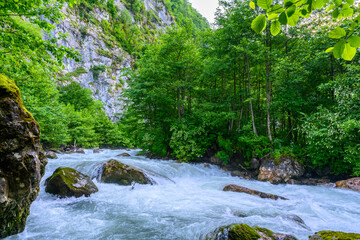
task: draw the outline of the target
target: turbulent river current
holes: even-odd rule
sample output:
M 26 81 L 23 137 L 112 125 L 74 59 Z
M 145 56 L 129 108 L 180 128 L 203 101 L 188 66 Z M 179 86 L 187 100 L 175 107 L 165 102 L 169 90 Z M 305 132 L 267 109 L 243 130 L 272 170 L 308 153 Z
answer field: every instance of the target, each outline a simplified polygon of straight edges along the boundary
M 170 161 L 151 160 L 141 156 L 136 156 L 137 151 L 129 152 L 132 157 L 114 157 L 126 151 L 120 150 L 107 150 L 93 155 L 92 150 L 86 150 L 86 154 L 80 154 L 58 155 L 59 159 L 50 159 L 46 169 L 46 173 L 42 181 L 40 193 L 36 201 L 32 204 L 25 232 L 10 237 L 6 240 L 25 239 L 60 239 L 64 240 L 73 239 L 101 239 L 148 240 L 152 239 L 161 240 L 173 239 L 184 240 L 197 240 L 202 238 L 217 227 L 234 223 L 245 223 L 251 226 L 258 226 L 267 228 L 275 232 L 291 234 L 301 240 L 306 239 L 316 231 L 329 230 L 360 233 L 360 193 L 347 190 L 321 186 L 278 185 L 233 177 L 227 172 L 222 171 L 216 166 L 205 167 L 204 164 L 189 164 Z M 88 197 L 60 199 L 45 192 L 44 182 L 46 178 L 50 176 L 57 167 L 71 167 L 90 176 L 94 174 L 97 165 L 111 159 L 116 159 L 126 164 L 132 165 L 146 170 L 157 175 L 154 179 L 159 184 L 149 185 L 122 186 L 111 184 L 99 183 L 94 179 L 100 191 Z M 287 197 L 289 201 L 265 199 L 241 193 L 227 192 L 221 191 L 226 184 L 235 184 L 261 191 Z M 293 220 L 295 215 L 301 218 L 305 225 Z

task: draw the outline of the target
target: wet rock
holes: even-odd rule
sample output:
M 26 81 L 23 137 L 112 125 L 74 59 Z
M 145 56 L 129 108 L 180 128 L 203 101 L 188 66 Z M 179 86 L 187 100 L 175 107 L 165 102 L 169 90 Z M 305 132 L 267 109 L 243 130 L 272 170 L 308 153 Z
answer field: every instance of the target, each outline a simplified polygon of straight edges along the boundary
M 235 211 L 231 213 L 233 214 L 233 215 L 237 217 L 244 218 L 248 216 L 244 213 L 239 211 Z
M 129 148 L 124 149 L 127 151 L 131 151 L 131 149 Z
M 85 149 L 83 148 L 78 148 L 80 149 L 76 149 L 75 152 L 76 153 L 85 154 Z
M 122 154 L 118 154 L 117 157 L 130 157 L 130 154 L 126 153 L 120 153 Z
M 260 165 L 260 161 L 258 159 L 254 158 L 250 161 L 249 166 L 251 170 L 256 170 L 258 169 Z
M 251 227 L 245 224 L 233 224 L 224 227 L 220 227 L 215 230 L 211 233 L 206 236 L 205 240 L 296 240 L 296 238 L 290 235 L 273 233 L 272 231 L 265 228 L 255 227 Z
M 46 188 L 45 191 L 48 193 L 60 196 L 60 198 L 63 198 L 75 196 L 76 197 L 87 196 L 87 197 L 94 193 L 98 191 L 98 189 L 89 176 L 86 175 L 74 169 L 70 168 L 65 168 L 59 167 L 54 171 L 53 175 L 46 180 L 45 184 Z
M 210 159 L 210 163 L 216 165 L 221 165 L 223 161 L 218 157 L 214 156 L 213 155 Z
M 204 165 L 205 168 L 210 168 L 210 165 L 206 163 Z
M 57 159 L 58 158 L 55 152 L 51 151 L 47 151 L 49 152 L 46 152 L 45 157 L 52 159 Z
M 115 183 L 121 185 L 131 185 L 133 182 L 141 184 L 153 184 L 153 182 L 144 172 L 144 171 L 135 167 L 124 164 L 113 159 L 103 164 L 102 173 L 100 180 L 101 182 L 108 183 Z
M 360 177 L 356 177 L 358 178 L 353 178 L 346 180 L 341 181 L 337 181 L 335 184 L 337 188 L 344 188 L 356 191 L 360 191 Z
M 302 176 L 305 172 L 304 167 L 295 159 L 291 157 L 282 156 L 277 160 L 271 159 L 264 159 L 260 167 L 260 172 L 258 176 L 258 180 L 263 181 L 268 181 L 274 184 L 283 183 L 291 183 L 291 179 L 296 179 Z
M 322 232 L 318 232 L 311 236 L 309 236 L 309 240 L 359 240 L 360 238 L 360 234 L 350 233 L 339 232 L 331 231 L 320 231 Z
M 45 167 L 47 160 L 40 144 L 40 129 L 38 124 L 29 112 L 24 107 L 21 98 L 19 90 L 15 83 L 4 75 L 0 74 L 0 238 L 19 233 L 24 230 L 31 203 L 37 198 L 41 179 L 45 171 Z
M 269 198 L 275 200 L 280 199 L 284 200 L 288 200 L 289 199 L 280 196 L 267 193 L 262 192 L 244 187 L 239 186 L 237 185 L 231 184 L 224 187 L 223 191 L 230 191 L 235 192 L 244 193 L 252 195 L 261 197 L 262 198 Z
M 103 151 L 99 148 L 99 147 L 96 147 L 93 149 L 93 153 L 99 153 Z
M 287 214 L 289 215 L 285 215 L 281 216 L 282 219 L 289 220 L 293 222 L 298 224 L 299 226 L 303 227 L 303 228 L 308 230 L 311 231 L 310 227 L 306 225 L 306 224 L 299 216 L 292 214 Z
M 333 186 L 333 184 L 329 178 L 302 178 L 304 179 L 299 179 L 299 182 L 295 184 L 307 185 L 314 186 L 326 185 L 324 186 Z
M 235 171 L 231 171 L 231 176 L 236 177 L 244 178 L 247 179 L 251 178 L 251 174 L 250 176 L 249 172 L 244 171 L 234 170 Z

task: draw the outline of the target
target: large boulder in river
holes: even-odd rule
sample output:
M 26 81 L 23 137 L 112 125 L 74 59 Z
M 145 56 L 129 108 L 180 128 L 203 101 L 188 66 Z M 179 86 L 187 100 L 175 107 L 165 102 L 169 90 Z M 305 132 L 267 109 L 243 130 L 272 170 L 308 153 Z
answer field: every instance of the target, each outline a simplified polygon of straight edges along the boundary
M 309 236 L 309 240 L 359 240 L 360 238 L 360 234 L 350 233 L 339 232 L 331 231 L 320 231 L 322 232 L 318 232 L 311 236 Z
M 103 166 L 102 173 L 100 181 L 106 183 L 115 183 L 121 185 L 131 185 L 133 182 L 141 184 L 153 184 L 152 180 L 148 177 L 146 175 L 143 170 L 139 169 L 135 167 L 124 164 L 113 159 L 103 164 Z
M 273 233 L 271 230 L 265 228 L 255 227 L 251 227 L 245 224 L 234 224 L 218 228 L 211 233 L 206 236 L 206 240 L 296 240 L 296 238 L 290 235 Z
M 244 193 L 252 195 L 261 197 L 262 198 L 269 198 L 275 200 L 280 199 L 284 200 L 288 200 L 288 199 L 277 195 L 266 193 L 251 189 L 233 184 L 231 184 L 224 187 L 223 191 L 230 191 L 235 192 Z
M 360 177 L 356 177 L 358 178 L 352 178 L 347 180 L 337 181 L 335 184 L 337 188 L 346 188 L 351 190 L 358 191 L 360 192 Z
M 41 178 L 45 172 L 46 158 L 40 144 L 40 129 L 38 124 L 32 116 L 24 107 L 20 95 L 20 91 L 13 81 L 0 73 L 0 238 L 19 233 L 24 230 L 31 203 L 35 200 L 38 194 Z
M 276 160 L 272 158 L 264 159 L 260 167 L 259 171 L 258 180 L 263 181 L 268 181 L 274 184 L 283 183 L 291 183 L 291 179 L 296 179 L 302 176 L 305 172 L 305 168 L 293 157 L 282 156 Z
M 98 191 L 98 189 L 89 176 L 86 175 L 74 169 L 70 168 L 65 168 L 59 167 L 54 171 L 53 175 L 46 180 L 45 184 L 46 188 L 45 190 L 46 192 L 60 196 L 60 198 L 63 198 L 75 196 L 76 197 L 87 196 L 87 197 L 94 193 Z

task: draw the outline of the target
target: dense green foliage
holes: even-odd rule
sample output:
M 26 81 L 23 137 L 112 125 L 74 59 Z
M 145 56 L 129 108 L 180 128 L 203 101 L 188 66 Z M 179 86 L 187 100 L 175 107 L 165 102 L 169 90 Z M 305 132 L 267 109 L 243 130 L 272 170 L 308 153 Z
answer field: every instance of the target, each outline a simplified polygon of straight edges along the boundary
M 265 35 L 258 34 L 250 29 L 256 15 L 246 2 L 235 1 L 219 1 L 224 11 L 217 12 L 217 29 L 204 32 L 194 40 L 192 28 L 184 27 L 171 29 L 156 42 L 148 47 L 137 64 L 138 68 L 131 77 L 130 86 L 125 95 L 131 103 L 127 112 L 128 127 L 139 145 L 157 155 L 172 155 L 183 161 L 191 161 L 204 156 L 217 156 L 225 163 L 240 164 L 245 167 L 253 157 L 263 157 L 270 154 L 276 157 L 282 154 L 298 156 L 308 168 L 330 169 L 333 175 L 359 175 L 360 159 L 356 153 L 360 150 L 359 99 L 359 77 L 358 57 L 349 63 L 324 53 L 329 44 L 327 21 L 319 18 L 315 21 L 302 23 L 272 37 L 270 26 L 264 27 Z
M 205 30 L 209 28 L 209 24 L 207 20 L 199 13 L 193 8 L 192 7 L 188 0 L 163 0 L 166 5 L 169 12 L 174 16 L 176 23 L 182 26 L 189 24 L 192 24 L 196 31 L 197 30 Z

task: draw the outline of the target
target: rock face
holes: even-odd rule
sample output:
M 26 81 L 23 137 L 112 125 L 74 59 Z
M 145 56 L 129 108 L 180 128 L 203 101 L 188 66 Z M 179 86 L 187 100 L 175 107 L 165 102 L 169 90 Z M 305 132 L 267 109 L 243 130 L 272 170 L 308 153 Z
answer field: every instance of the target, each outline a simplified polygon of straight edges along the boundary
M 0 74 L 0 238 L 21 232 L 24 230 L 31 203 L 36 199 L 39 191 L 40 181 L 45 171 L 45 167 L 47 160 L 41 147 L 40 142 L 40 129 L 38 124 L 29 112 L 23 106 L 19 90 L 13 81 Z
M 86 175 L 71 168 L 64 168 L 58 167 L 54 172 L 52 176 L 47 179 L 45 183 L 46 187 L 45 191 L 52 194 L 58 195 L 62 198 L 75 196 L 76 197 L 87 196 L 87 197 L 94 193 L 98 191 L 98 189 L 89 176 Z
M 360 234 L 350 233 L 339 232 L 329 231 L 320 231 L 322 232 L 318 232 L 311 236 L 309 236 L 309 240 L 359 240 L 360 238 Z
M 291 180 L 301 177 L 305 172 L 304 168 L 295 158 L 282 156 L 279 160 L 269 159 L 265 159 L 262 163 L 259 170 L 258 180 L 263 181 L 268 181 L 274 184 L 283 183 L 291 183 Z
M 132 58 L 126 51 L 116 44 L 114 40 L 110 37 L 108 32 L 103 29 L 111 20 L 110 14 L 105 8 L 101 7 L 94 3 L 89 3 L 93 9 L 88 14 L 92 16 L 91 22 L 79 16 L 78 11 L 65 5 L 62 11 L 65 13 L 65 18 L 56 27 L 50 35 L 58 35 L 62 33 L 68 34 L 68 39 L 59 41 L 57 44 L 76 49 L 81 55 L 82 62 L 76 62 L 67 58 L 64 63 L 65 67 L 63 74 L 67 77 L 62 79 L 62 84 L 66 85 L 74 81 L 78 82 L 83 87 L 90 88 L 93 92 L 93 97 L 98 100 L 104 102 L 104 109 L 108 116 L 114 121 L 119 119 L 123 110 L 124 104 L 119 98 L 123 88 L 127 88 L 127 84 L 126 69 L 131 68 L 132 62 Z M 115 0 L 114 4 L 119 14 L 124 11 L 129 13 L 131 24 L 135 27 L 145 26 L 150 28 L 159 29 L 164 29 L 174 23 L 172 17 L 167 11 L 163 1 L 155 0 L 148 0 L 140 1 L 144 6 L 146 11 L 152 12 L 155 16 L 156 20 L 150 26 L 144 19 L 136 23 L 135 18 L 129 8 L 127 11 L 125 1 Z
M 224 187 L 223 191 L 230 191 L 235 192 L 244 193 L 261 197 L 262 198 L 269 198 L 275 200 L 281 199 L 284 200 L 288 200 L 288 199 L 283 197 L 267 193 L 262 192 L 255 190 L 250 189 L 245 187 L 238 186 L 238 185 L 231 184 Z
M 149 178 L 148 178 L 142 170 L 119 162 L 113 159 L 103 164 L 102 174 L 100 180 L 101 182 L 108 183 L 115 183 L 121 185 L 130 185 L 134 182 L 141 184 L 151 184 L 154 182 Z
M 213 232 L 207 235 L 205 239 L 208 240 L 296 240 L 296 238 L 290 235 L 273 233 L 273 232 L 265 228 L 255 227 L 251 227 L 245 224 L 234 224 L 227 226 L 218 228 Z
M 345 188 L 360 192 L 360 177 L 356 177 L 358 178 L 354 178 L 346 180 L 336 182 L 335 184 L 337 188 Z

